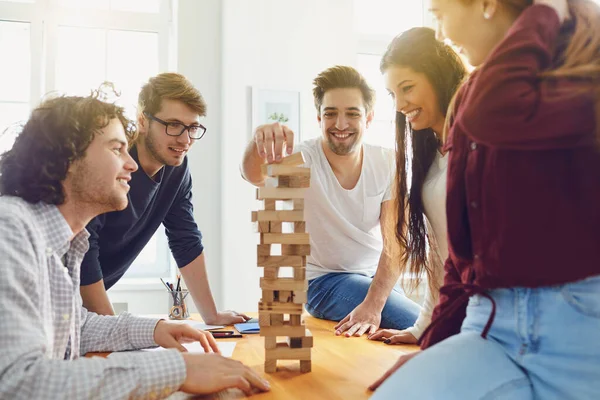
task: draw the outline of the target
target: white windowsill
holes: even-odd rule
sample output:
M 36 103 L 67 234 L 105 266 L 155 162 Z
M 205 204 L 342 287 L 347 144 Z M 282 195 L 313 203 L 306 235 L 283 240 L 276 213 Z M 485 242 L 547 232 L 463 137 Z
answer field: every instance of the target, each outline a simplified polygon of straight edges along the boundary
M 166 290 L 165 286 L 162 284 L 158 278 L 124 278 L 118 282 L 109 290 L 114 292 L 133 291 L 147 291 Z

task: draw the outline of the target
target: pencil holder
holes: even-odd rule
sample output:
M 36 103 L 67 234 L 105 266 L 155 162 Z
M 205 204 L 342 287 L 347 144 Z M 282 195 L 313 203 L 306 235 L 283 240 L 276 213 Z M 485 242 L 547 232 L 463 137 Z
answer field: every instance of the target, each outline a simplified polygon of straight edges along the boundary
M 177 320 L 189 318 L 189 313 L 188 309 L 186 305 L 186 298 L 189 293 L 188 290 L 183 289 L 178 291 L 168 291 L 169 295 L 169 319 Z

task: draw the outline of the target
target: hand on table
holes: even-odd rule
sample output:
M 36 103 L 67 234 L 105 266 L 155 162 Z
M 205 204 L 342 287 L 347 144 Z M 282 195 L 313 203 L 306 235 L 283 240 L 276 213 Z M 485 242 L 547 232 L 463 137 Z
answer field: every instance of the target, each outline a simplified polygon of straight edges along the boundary
M 203 322 L 210 325 L 230 325 L 239 323 L 243 323 L 251 319 L 250 317 L 244 314 L 233 311 L 228 310 L 226 311 L 218 312 L 215 318 L 211 319 L 207 319 Z
M 386 344 L 417 344 L 417 338 L 413 334 L 406 330 L 384 329 L 369 335 L 367 339 L 373 340 L 377 340 L 382 341 Z
M 264 380 L 253 370 L 238 361 L 226 358 L 218 354 L 183 354 L 184 359 L 186 366 L 186 378 L 180 389 L 186 393 L 197 394 L 208 394 L 231 388 L 236 388 L 241 390 L 248 396 L 252 394 L 255 388 L 261 391 L 268 391 L 270 388 L 268 381 Z
M 215 340 L 210 332 L 199 330 L 192 327 L 186 324 L 176 324 L 161 320 L 156 326 L 154 332 L 154 341 L 160 346 L 166 348 L 175 348 L 182 352 L 187 352 L 187 350 L 181 343 L 189 343 L 198 341 L 201 345 L 206 353 L 210 352 L 211 350 L 216 353 L 220 353 L 219 349 Z
M 349 314 L 334 327 L 336 335 L 343 335 L 347 337 L 356 336 L 360 336 L 365 333 L 372 334 L 378 329 L 381 321 L 381 313 L 365 304 L 361 303 Z

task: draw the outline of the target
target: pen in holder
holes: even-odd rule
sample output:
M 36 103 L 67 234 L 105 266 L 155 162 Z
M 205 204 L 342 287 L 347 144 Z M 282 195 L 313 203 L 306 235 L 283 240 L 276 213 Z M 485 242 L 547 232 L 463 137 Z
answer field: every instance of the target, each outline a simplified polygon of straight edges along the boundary
M 169 318 L 176 320 L 185 319 L 189 318 L 189 312 L 186 305 L 185 300 L 189 292 L 185 289 L 181 289 L 179 290 L 169 290 Z

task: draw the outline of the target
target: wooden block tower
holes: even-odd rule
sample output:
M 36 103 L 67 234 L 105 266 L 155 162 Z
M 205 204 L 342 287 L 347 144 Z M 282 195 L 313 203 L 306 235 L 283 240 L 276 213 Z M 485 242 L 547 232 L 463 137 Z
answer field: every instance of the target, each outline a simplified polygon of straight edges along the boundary
M 259 315 L 260 335 L 265 337 L 265 373 L 275 372 L 277 368 L 277 360 L 300 360 L 300 372 L 311 372 L 311 349 L 313 345 L 312 334 L 305 327 L 301 318 L 303 304 L 307 301 L 306 256 L 310 254 L 309 234 L 305 232 L 304 209 L 304 198 L 306 189 L 310 184 L 310 168 L 298 167 L 304 163 L 302 152 L 284 158 L 280 164 L 262 165 L 263 173 L 268 176 L 265 186 L 257 189 L 257 199 L 264 201 L 264 210 L 252 212 L 252 221 L 257 222 L 260 235 L 260 243 L 257 250 L 257 264 L 265 270 L 260 282 L 263 297 L 259 303 Z M 293 267 L 293 278 L 279 277 L 280 267 Z M 293 233 L 283 233 L 282 223 L 293 223 Z M 271 249 L 274 244 L 281 244 L 281 255 L 272 255 Z M 275 207 L 277 202 L 284 202 L 289 205 L 283 209 Z M 286 341 L 278 342 L 277 337 L 285 337 Z

